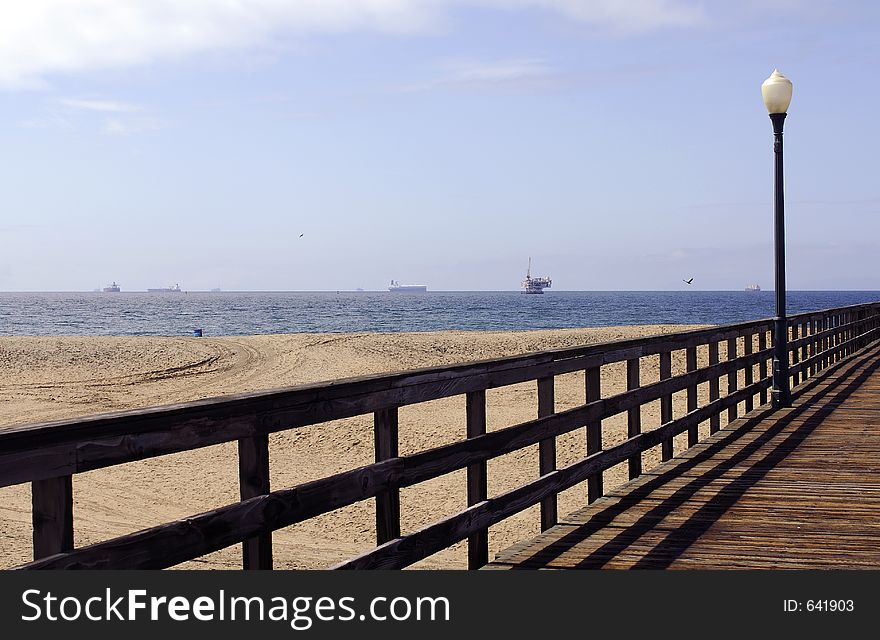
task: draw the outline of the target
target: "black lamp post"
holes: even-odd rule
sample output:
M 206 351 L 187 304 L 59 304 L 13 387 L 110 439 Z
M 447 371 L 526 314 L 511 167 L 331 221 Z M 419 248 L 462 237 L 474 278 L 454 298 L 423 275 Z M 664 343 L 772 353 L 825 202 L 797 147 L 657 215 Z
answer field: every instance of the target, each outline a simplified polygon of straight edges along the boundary
M 775 214 L 775 278 L 776 316 L 774 320 L 774 349 L 772 395 L 772 406 L 776 408 L 791 407 L 788 353 L 788 333 L 786 311 L 785 268 L 784 203 L 783 176 L 783 125 L 792 96 L 792 82 L 776 70 L 768 78 L 762 85 L 762 96 L 772 122 L 774 134 L 775 180 L 774 208 Z

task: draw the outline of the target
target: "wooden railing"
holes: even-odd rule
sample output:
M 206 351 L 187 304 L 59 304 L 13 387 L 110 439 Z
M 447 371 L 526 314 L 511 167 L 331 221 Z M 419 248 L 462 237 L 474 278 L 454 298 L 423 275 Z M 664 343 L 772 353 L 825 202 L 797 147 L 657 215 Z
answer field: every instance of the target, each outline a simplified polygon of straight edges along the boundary
M 673 456 L 673 437 L 686 432 L 688 448 L 698 441 L 698 426 L 708 421 L 710 433 L 718 430 L 725 411 L 728 421 L 768 400 L 772 319 L 462 364 L 300 386 L 280 391 L 254 393 L 52 423 L 15 427 L 0 431 L 0 486 L 32 482 L 34 561 L 20 568 L 165 568 L 242 542 L 245 569 L 272 568 L 272 531 L 368 499 L 375 499 L 377 546 L 335 568 L 402 568 L 467 538 L 469 567 L 477 568 L 488 562 L 488 527 L 539 503 L 542 530 L 556 524 L 558 492 L 586 481 L 590 503 L 603 495 L 603 472 L 626 460 L 630 479 L 642 474 L 642 452 L 660 445 L 663 461 Z M 74 550 L 72 474 L 132 461 L 237 440 L 241 501 L 201 514 Z M 375 463 L 281 490 L 269 490 L 269 433 L 370 413 L 374 415 Z M 880 302 L 793 316 L 789 321 L 792 383 L 799 383 L 880 338 Z M 467 439 L 402 457 L 398 452 L 398 407 L 466 394 Z M 468 508 L 411 533 L 401 534 L 399 489 L 407 487 L 466 467 Z M 486 431 L 486 389 L 531 381 L 537 381 L 539 418 L 491 432 Z M 487 488 L 487 460 L 538 444 L 540 478 L 490 498 Z M 554 406 L 554 376 L 585 371 L 585 404 L 557 413 Z M 556 437 L 578 429 L 586 429 L 585 457 L 565 467 L 556 468 Z M 626 362 L 627 391 L 603 397 L 600 370 L 604 365 Z M 602 420 L 626 412 L 628 438 L 619 444 L 603 448 Z M 646 356 L 659 356 L 659 380 L 640 387 L 640 362 Z M 642 430 L 641 406 L 660 400 L 661 427 Z M 685 392 L 687 412 L 675 418 L 671 394 Z M 672 352 L 685 352 L 686 373 L 672 375 Z M 707 403 L 699 405 L 698 385 L 708 385 Z M 698 350 L 705 348 L 707 364 L 698 368 Z M 726 359 L 719 359 L 719 344 L 726 341 Z M 721 378 L 726 377 L 726 395 L 721 396 Z

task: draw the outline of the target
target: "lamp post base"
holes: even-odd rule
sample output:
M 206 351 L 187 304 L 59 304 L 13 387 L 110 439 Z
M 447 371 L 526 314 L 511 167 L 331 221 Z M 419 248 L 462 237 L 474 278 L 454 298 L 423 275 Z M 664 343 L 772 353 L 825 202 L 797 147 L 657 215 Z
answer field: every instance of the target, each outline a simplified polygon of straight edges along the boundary
M 791 398 L 790 391 L 786 389 L 779 389 L 774 386 L 771 391 L 771 406 L 775 409 L 791 407 Z M 775 370 L 777 369 L 778 363 L 775 359 L 773 365 Z
M 788 339 L 787 322 L 785 318 L 776 317 L 774 324 L 774 351 L 772 377 L 771 402 L 774 409 L 790 407 L 791 403 L 788 355 Z

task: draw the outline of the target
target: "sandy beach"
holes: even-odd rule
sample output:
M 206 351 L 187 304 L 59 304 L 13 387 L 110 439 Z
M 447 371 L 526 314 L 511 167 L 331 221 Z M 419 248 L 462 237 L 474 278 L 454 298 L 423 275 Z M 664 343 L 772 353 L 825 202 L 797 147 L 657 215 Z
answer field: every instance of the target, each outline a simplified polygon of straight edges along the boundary
M 0 427 L 178 402 L 352 376 L 455 363 L 676 331 L 691 327 L 662 325 L 520 332 L 454 332 L 395 334 L 297 334 L 215 338 L 163 337 L 0 337 Z M 75 545 L 82 546 L 231 503 L 238 499 L 236 446 L 230 443 L 74 475 Z M 359 417 L 273 434 L 270 439 L 272 489 L 282 488 L 373 462 L 372 416 Z M 374 546 L 374 502 L 366 501 L 274 533 L 274 555 L 276 568 L 322 568 Z M 465 398 L 461 396 L 400 409 L 400 450 L 403 455 L 465 438 Z M 401 491 L 402 530 L 406 533 L 466 507 L 465 475 L 462 471 Z M 0 488 L 0 566 L 9 567 L 31 560 L 30 484 Z M 536 387 L 531 383 L 491 390 L 487 393 L 488 429 L 495 430 L 536 417 Z M 523 484 L 538 475 L 537 446 L 489 461 L 489 495 Z M 489 529 L 490 556 L 538 530 L 538 510 L 536 506 Z M 584 403 L 584 373 L 572 373 L 556 378 L 557 411 Z M 235 546 L 180 566 L 187 568 L 240 568 L 240 546 Z M 584 431 L 579 430 L 558 439 L 558 465 L 565 465 L 584 455 Z M 425 568 L 465 568 L 465 544 L 459 544 L 416 565 Z M 625 390 L 624 364 L 603 367 L 602 384 L 605 395 Z M 562 493 L 559 499 L 560 513 L 568 513 L 586 503 L 586 485 Z M 606 445 L 625 439 L 625 415 L 604 421 Z M 643 406 L 643 428 L 647 430 L 659 424 L 659 403 Z M 646 358 L 642 367 L 643 384 L 658 378 L 657 358 Z M 606 488 L 623 482 L 626 468 L 622 465 L 606 472 Z M 673 374 L 685 371 L 683 353 L 674 354 Z M 659 460 L 659 448 L 646 453 L 646 469 Z M 675 415 L 684 413 L 684 394 L 675 394 Z

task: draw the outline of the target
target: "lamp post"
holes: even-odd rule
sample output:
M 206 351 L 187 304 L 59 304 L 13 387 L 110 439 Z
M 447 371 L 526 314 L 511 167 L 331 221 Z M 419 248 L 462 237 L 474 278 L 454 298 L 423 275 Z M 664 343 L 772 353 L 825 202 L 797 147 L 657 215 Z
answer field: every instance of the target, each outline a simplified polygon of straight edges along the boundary
M 763 100 L 773 125 L 774 139 L 775 174 L 774 211 L 775 223 L 775 278 L 776 316 L 774 320 L 774 348 L 772 394 L 772 406 L 776 408 L 791 407 L 788 353 L 788 333 L 786 312 L 784 220 L 783 159 L 783 125 L 792 96 L 792 83 L 776 69 L 761 86 Z

